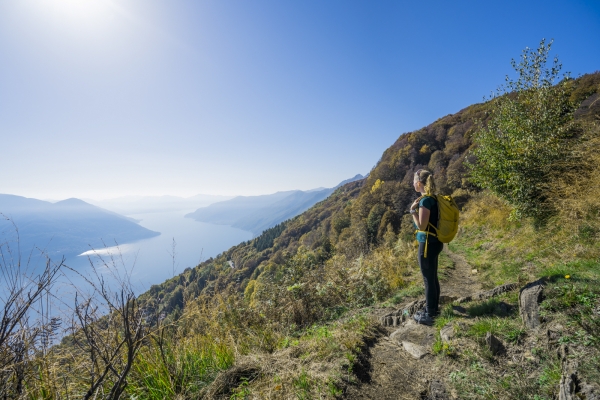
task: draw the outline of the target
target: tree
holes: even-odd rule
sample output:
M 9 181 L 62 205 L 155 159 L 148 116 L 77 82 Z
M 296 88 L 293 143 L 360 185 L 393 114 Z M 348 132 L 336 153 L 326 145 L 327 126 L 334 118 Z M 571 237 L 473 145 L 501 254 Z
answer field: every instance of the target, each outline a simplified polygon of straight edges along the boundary
M 479 128 L 474 135 L 474 141 L 477 145 L 473 151 L 476 161 L 470 164 L 472 182 L 483 188 L 489 189 L 513 207 L 512 218 L 533 217 L 536 222 L 542 222 L 553 210 L 545 194 L 549 184 L 562 162 L 570 157 L 571 139 L 575 131 L 572 121 L 575 107 L 570 98 L 572 87 L 568 73 L 558 77 L 562 66 L 556 56 L 549 67 L 548 57 L 552 43 L 542 39 L 537 50 L 524 48 L 519 64 L 514 59 L 510 62 L 518 75 L 517 81 L 507 77 L 505 85 L 499 87 L 495 96 L 491 98 L 491 117 L 486 125 Z

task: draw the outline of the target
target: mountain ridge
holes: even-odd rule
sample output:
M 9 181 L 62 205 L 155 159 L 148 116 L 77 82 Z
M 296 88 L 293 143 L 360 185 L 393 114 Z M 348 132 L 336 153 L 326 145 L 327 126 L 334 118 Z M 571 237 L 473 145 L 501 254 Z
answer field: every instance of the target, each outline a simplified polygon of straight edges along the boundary
M 306 191 L 298 190 L 276 192 L 268 195 L 250 196 L 238 196 L 229 200 L 212 204 L 185 215 L 186 218 L 191 218 L 197 221 L 231 226 L 252 232 L 256 236 L 268 229 L 307 210 L 315 204 L 325 199 L 338 188 L 347 183 L 365 178 L 360 173 L 343 181 L 333 188 L 315 189 Z
M 90 246 L 97 248 L 104 247 L 104 243 L 115 241 L 119 243 L 125 243 L 156 236 L 160 234 L 140 226 L 133 219 L 96 206 L 76 198 L 70 198 L 54 203 L 36 199 L 7 194 L 0 194 L 0 211 L 5 218 L 3 229 L 5 234 L 13 231 L 12 239 L 7 240 L 4 244 L 18 244 L 20 248 L 29 250 L 35 248 L 42 249 L 49 257 L 76 255 L 89 250 Z M 14 227 L 10 226 L 10 222 L 14 223 Z M 14 232 L 15 226 L 18 230 Z

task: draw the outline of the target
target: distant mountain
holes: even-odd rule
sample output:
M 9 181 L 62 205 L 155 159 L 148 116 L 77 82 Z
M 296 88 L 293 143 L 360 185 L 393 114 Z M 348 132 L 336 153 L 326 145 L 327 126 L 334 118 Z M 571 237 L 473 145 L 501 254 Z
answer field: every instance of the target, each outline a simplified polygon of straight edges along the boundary
M 279 192 L 270 195 L 252 196 L 239 196 L 229 200 L 212 204 L 185 215 L 186 218 L 191 218 L 197 221 L 231 226 L 245 230 L 257 235 L 265 230 L 274 226 L 307 210 L 315 204 L 325 199 L 337 188 L 347 183 L 362 179 L 362 175 L 359 174 L 342 182 L 333 188 L 322 188 L 305 191 L 300 190 Z
M 224 196 L 199 194 L 188 198 L 173 196 L 127 196 L 103 200 L 84 199 L 89 203 L 125 215 L 153 212 L 161 212 L 183 210 L 189 211 L 200 207 L 204 207 L 216 202 L 219 202 L 231 199 L 234 196 Z
M 87 203 L 81 200 L 73 198 L 53 203 L 14 195 L 0 194 L 0 212 L 5 216 L 0 224 L 0 245 L 4 246 L 3 251 L 7 250 L 6 246 L 10 246 L 12 252 L 16 251 L 18 245 L 23 255 L 28 254 L 35 248 L 42 249 L 51 257 L 69 256 L 78 254 L 90 250 L 90 246 L 97 249 L 117 243 L 122 244 L 156 236 L 160 233 L 149 230 L 137 224 L 131 219 Z

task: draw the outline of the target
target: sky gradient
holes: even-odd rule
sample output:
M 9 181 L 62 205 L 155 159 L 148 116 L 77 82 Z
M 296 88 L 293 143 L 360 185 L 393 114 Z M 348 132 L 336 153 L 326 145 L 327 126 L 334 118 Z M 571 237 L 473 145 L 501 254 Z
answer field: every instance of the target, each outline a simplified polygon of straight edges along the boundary
M 0 136 L 2 147 L 0 162 L 0 193 L 55 199 L 78 197 L 101 199 L 125 195 L 169 195 L 189 196 L 197 194 L 253 195 L 285 190 L 330 187 L 358 173 L 367 174 L 382 154 L 402 133 L 412 131 L 481 100 L 511 75 L 510 59 L 517 58 L 526 46 L 537 47 L 541 38 L 554 39 L 553 52 L 573 76 L 600 70 L 600 1 L 514 1 L 490 2 L 468 1 L 270 1 L 34 0 L 0 1 Z

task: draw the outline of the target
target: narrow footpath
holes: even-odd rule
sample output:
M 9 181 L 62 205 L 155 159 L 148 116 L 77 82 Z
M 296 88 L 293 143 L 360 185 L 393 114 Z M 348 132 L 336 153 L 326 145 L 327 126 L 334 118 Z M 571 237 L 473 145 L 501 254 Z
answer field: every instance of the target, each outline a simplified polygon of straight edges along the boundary
M 371 399 L 375 400 L 396 399 L 423 399 L 429 393 L 429 399 L 445 399 L 443 386 L 437 381 L 445 372 L 441 370 L 443 366 L 429 353 L 421 350 L 430 349 L 435 339 L 435 328 L 416 324 L 412 319 L 412 315 L 401 312 L 407 308 L 417 309 L 422 307 L 423 302 L 402 303 L 392 315 L 401 315 L 394 320 L 388 317 L 390 310 L 375 311 L 373 315 L 383 321 L 380 335 L 364 352 L 357 373 L 362 382 L 349 388 L 344 397 L 348 399 Z M 441 297 L 442 303 L 453 301 L 461 297 L 470 296 L 480 291 L 481 287 L 471 267 L 462 256 L 449 251 L 446 245 L 444 252 L 451 260 L 453 265 L 444 269 L 440 275 Z

